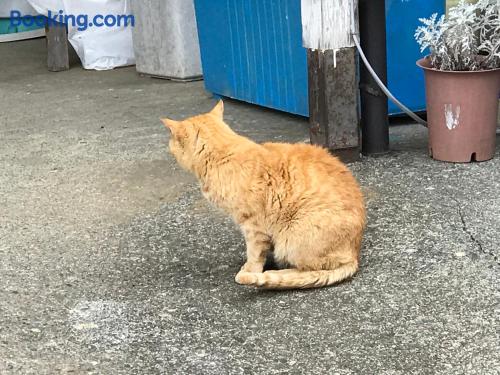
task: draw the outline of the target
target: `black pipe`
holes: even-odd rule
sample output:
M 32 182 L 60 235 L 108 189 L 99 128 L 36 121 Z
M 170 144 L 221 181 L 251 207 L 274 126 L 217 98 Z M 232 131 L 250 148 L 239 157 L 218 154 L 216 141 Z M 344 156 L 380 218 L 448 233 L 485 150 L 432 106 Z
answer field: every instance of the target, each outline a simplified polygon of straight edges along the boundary
M 361 123 L 362 135 L 362 153 L 366 155 L 382 154 L 389 151 L 388 99 L 379 88 L 362 62 L 360 62 Z M 387 85 L 387 62 L 386 39 L 386 15 L 385 0 L 359 0 L 359 17 L 361 46 L 373 68 L 384 84 Z

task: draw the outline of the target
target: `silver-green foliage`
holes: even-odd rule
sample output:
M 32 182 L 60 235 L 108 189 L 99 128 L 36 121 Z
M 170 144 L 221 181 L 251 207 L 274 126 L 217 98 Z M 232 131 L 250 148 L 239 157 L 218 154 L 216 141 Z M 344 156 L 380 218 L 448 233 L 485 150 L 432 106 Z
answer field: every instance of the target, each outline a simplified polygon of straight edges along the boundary
M 415 38 L 420 45 L 422 52 L 429 49 L 432 66 L 436 69 L 450 71 L 473 71 L 500 68 L 500 21 L 499 16 L 500 0 L 480 0 L 475 4 L 469 4 L 462 0 L 455 7 L 451 8 L 447 17 L 443 16 L 439 18 L 436 13 L 430 19 L 419 19 L 424 24 L 416 29 Z

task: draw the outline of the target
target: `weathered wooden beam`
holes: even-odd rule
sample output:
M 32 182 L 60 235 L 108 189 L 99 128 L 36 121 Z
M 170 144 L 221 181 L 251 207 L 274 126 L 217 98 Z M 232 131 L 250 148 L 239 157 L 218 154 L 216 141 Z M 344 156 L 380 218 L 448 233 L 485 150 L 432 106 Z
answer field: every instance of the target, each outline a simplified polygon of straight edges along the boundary
M 67 32 L 67 28 L 65 24 L 51 22 L 46 28 L 47 52 L 47 60 L 48 70 L 54 72 L 64 71 L 69 69 L 69 49 Z
M 358 0 L 301 0 L 303 39 L 303 45 L 308 49 L 310 118 L 311 142 L 325 147 L 337 154 L 341 153 L 349 159 L 359 159 L 360 146 L 358 107 L 357 63 L 355 45 L 351 35 L 358 30 L 357 15 L 357 6 Z
M 334 51 L 308 50 L 309 82 L 309 99 L 311 143 L 323 146 L 347 161 L 357 160 L 360 156 L 360 145 L 358 103 L 357 62 L 355 48 L 342 48 L 336 52 L 336 68 L 334 62 Z

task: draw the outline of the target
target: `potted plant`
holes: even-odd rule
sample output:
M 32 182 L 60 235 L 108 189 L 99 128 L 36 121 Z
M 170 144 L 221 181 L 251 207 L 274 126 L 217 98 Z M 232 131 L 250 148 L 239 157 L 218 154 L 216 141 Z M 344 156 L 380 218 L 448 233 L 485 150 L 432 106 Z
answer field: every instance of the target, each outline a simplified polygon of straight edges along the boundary
M 416 63 L 425 71 L 430 154 L 434 159 L 452 162 L 484 161 L 493 158 L 495 151 L 497 118 L 498 114 L 498 101 L 500 89 L 500 25 L 499 14 L 500 0 L 480 0 L 475 4 L 469 4 L 461 0 L 457 6 L 451 9 L 447 17 L 439 17 L 435 14 L 429 19 L 421 19 L 422 25 L 417 30 L 415 36 L 423 51 L 430 49 L 430 55 Z

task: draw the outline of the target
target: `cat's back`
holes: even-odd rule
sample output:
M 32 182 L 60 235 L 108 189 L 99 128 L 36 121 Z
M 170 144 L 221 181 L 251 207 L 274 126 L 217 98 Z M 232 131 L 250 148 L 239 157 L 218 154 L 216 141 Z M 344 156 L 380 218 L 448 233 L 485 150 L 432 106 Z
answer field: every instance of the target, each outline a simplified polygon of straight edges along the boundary
M 290 144 L 269 143 L 262 145 L 268 151 L 275 177 L 279 182 L 276 186 L 278 193 L 283 194 L 293 206 L 298 201 L 302 201 L 307 206 L 335 207 L 337 209 L 347 208 L 357 210 L 362 216 L 364 211 L 364 200 L 359 184 L 347 166 L 323 148 L 316 146 L 304 144 Z
M 331 155 L 326 149 L 316 146 L 305 144 L 267 143 L 266 143 L 262 146 L 269 151 L 271 155 L 271 159 L 275 162 L 275 167 L 288 169 L 289 173 L 303 174 L 305 177 L 309 177 L 342 180 L 351 180 L 355 181 L 349 169 L 337 158 Z

